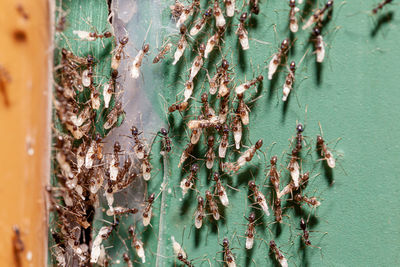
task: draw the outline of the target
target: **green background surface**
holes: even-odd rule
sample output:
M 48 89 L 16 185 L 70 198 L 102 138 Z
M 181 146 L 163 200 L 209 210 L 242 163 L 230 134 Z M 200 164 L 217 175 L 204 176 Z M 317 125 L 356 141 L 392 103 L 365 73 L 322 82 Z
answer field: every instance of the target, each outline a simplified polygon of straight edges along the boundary
M 282 88 L 286 72 L 282 66 L 272 82 L 264 80 L 257 93 L 252 88 L 246 96 L 247 101 L 261 96 L 251 107 L 250 127 L 245 132 L 244 145 L 250 145 L 260 138 L 264 140 L 263 153 L 258 154 L 248 167 L 230 178 L 224 178 L 224 182 L 241 191 L 227 190 L 231 204 L 225 211 L 225 220 L 219 221 L 217 227 L 213 221 L 205 220 L 202 229 L 195 230 L 193 215 L 197 204 L 195 191 L 181 201 L 180 180 L 187 175 L 190 166 L 187 161 L 183 170 L 176 168 L 181 153 L 189 139 L 181 127 L 181 116 L 177 113 L 166 118 L 163 99 L 153 101 L 155 110 L 170 128 L 173 139 L 173 149 L 166 162 L 158 155 L 159 141 L 154 147 L 152 161 L 154 168 L 153 177 L 146 190 L 158 193 L 162 177 L 168 180 L 165 196 L 166 206 L 161 208 L 162 195 L 156 200 L 152 222 L 153 227 L 146 230 L 136 226 L 144 239 L 148 266 L 155 266 L 158 241 L 163 243 L 158 262 L 162 267 L 178 264 L 173 255 L 170 238 L 172 234 L 183 246 L 195 266 L 208 265 L 207 258 L 212 265 L 222 264 L 222 239 L 228 236 L 239 266 L 261 266 L 277 264 L 266 245 L 273 237 L 289 261 L 289 265 L 304 266 L 387 266 L 400 265 L 399 160 L 399 90 L 398 79 L 400 56 L 398 45 L 400 41 L 398 13 L 399 4 L 388 6 L 375 17 L 369 13 L 378 1 L 336 1 L 332 19 L 323 30 L 327 52 L 324 64 L 316 66 L 313 46 L 308 43 L 309 31 L 299 30 L 288 58 L 298 63 L 308 49 L 310 50 L 296 72 L 296 82 L 287 104 L 281 102 Z M 289 141 L 295 134 L 296 120 L 305 124 L 306 141 L 314 146 L 303 162 L 305 170 L 312 170 L 312 176 L 319 174 L 306 189 L 307 195 L 321 197 L 322 203 L 315 213 L 305 206 L 301 215 L 288 205 L 281 232 L 276 225 L 264 226 L 273 221 L 273 215 L 267 218 L 263 217 L 264 225 L 257 226 L 255 246 L 251 252 L 246 252 L 244 246 L 245 218 L 251 209 L 246 181 L 255 178 L 258 184 L 264 182 L 268 157 L 277 154 L 282 172 L 281 184 L 289 179 L 286 166 Z M 261 1 L 261 13 L 249 20 L 250 51 L 242 52 L 235 34 L 239 13 L 230 21 L 222 52 L 213 51 L 211 61 L 204 64 L 211 73 L 223 55 L 230 61 L 238 84 L 259 74 L 267 75 L 266 63 L 284 38 L 288 36 L 288 1 Z M 68 12 L 68 27 L 65 33 L 74 51 L 84 55 L 90 51 L 100 60 L 97 70 L 101 77 L 109 75 L 110 45 L 103 50 L 100 42 L 93 43 L 72 41 L 71 31 L 77 27 L 91 29 L 81 18 L 91 18 L 91 23 L 100 32 L 106 29 L 108 12 L 106 1 L 64 1 L 64 7 Z M 144 88 L 163 96 L 169 104 L 184 97 L 180 93 L 192 62 L 196 54 L 188 49 L 182 61 L 173 67 L 172 52 L 157 70 L 165 80 L 165 88 L 156 88 L 144 78 Z M 324 167 L 324 163 L 316 162 L 315 137 L 319 132 L 318 121 L 322 125 L 325 139 L 330 141 L 338 160 L 336 168 L 331 172 Z M 128 241 L 124 232 L 132 218 L 127 218 L 122 224 L 118 235 L 112 236 L 108 243 L 111 247 L 107 250 L 115 264 L 122 259 L 123 248 L 120 239 Z M 205 71 L 203 69 L 195 81 L 194 97 L 198 100 L 191 100 L 192 107 L 187 116 L 200 113 L 200 94 L 208 90 L 207 83 L 203 83 Z M 302 246 L 298 223 L 300 218 L 312 212 L 310 222 L 311 242 L 322 249 Z M 213 185 L 204 165 L 198 175 L 197 188 L 202 194 Z M 169 24 L 168 7 L 160 10 L 165 26 Z M 208 39 L 206 34 L 191 42 L 194 48 Z M 143 63 L 148 66 L 157 52 L 153 46 L 149 58 Z M 197 154 L 204 155 L 205 140 L 203 136 Z M 138 1 L 142 12 L 147 12 L 145 1 Z M 165 211 L 163 225 L 158 224 L 161 210 Z M 271 190 L 265 186 L 262 191 L 270 198 Z M 144 19 L 140 24 L 146 29 L 150 23 Z M 230 152 L 228 158 L 233 159 L 238 153 Z M 161 1 L 164 8 L 173 1 Z M 202 1 L 202 9 L 212 1 Z M 243 1 L 237 1 L 240 10 Z M 170 38 L 177 41 L 176 33 Z M 265 45 L 255 40 L 271 43 Z M 387 15 L 392 19 L 386 23 Z M 342 138 L 336 145 L 336 138 Z M 302 17 L 309 18 L 308 12 Z M 164 173 L 164 163 L 168 166 Z

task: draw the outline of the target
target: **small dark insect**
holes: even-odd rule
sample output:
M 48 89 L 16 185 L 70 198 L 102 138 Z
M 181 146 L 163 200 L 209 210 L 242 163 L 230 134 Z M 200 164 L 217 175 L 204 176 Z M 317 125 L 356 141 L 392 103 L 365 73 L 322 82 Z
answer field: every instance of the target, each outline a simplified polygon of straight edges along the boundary
M 214 147 L 214 143 L 215 139 L 214 136 L 210 135 L 208 138 L 207 145 L 208 143 L 208 149 L 206 153 L 206 167 L 211 170 L 214 164 L 215 155 L 213 147 Z
M 178 42 L 176 51 L 174 55 L 174 62 L 171 64 L 174 65 L 179 61 L 183 54 L 187 46 L 186 34 L 187 30 L 186 26 L 184 24 L 180 26 L 180 33 L 181 37 L 179 41 Z
M 215 191 L 217 195 L 218 195 L 222 205 L 224 205 L 226 208 L 229 204 L 229 200 L 227 196 L 226 190 L 222 184 L 220 179 L 220 175 L 216 172 L 214 172 L 213 177 L 214 180 L 216 184 L 215 185 Z
M 148 197 L 146 206 L 145 207 L 142 215 L 143 217 L 143 225 L 146 226 L 149 224 L 152 216 L 152 205 L 155 199 L 155 193 L 153 193 Z
M 324 6 L 322 9 L 317 9 L 313 14 L 307 21 L 303 26 L 302 29 L 304 30 L 311 26 L 315 23 L 320 22 L 323 20 L 324 15 L 327 10 L 333 6 L 333 0 L 329 0 Z
M 216 203 L 213 199 L 213 197 L 210 191 L 208 190 L 206 190 L 205 193 L 206 199 L 210 210 L 213 216 L 214 220 L 219 220 L 220 216 L 220 215 L 217 204 Z
M 176 111 L 180 111 L 181 112 L 187 109 L 188 105 L 188 102 L 182 102 L 177 104 L 173 104 L 168 108 L 168 112 L 172 113 L 172 112 Z
M 272 250 L 275 255 L 276 258 L 278 262 L 279 262 L 282 267 L 288 267 L 288 263 L 285 257 L 284 256 L 281 252 L 276 245 L 275 241 L 273 240 L 271 240 L 269 244 L 270 249 Z
M 210 105 L 208 101 L 208 97 L 207 93 L 203 93 L 201 96 L 201 101 L 203 105 L 203 114 L 205 118 L 210 119 L 215 116 L 215 112 L 213 108 Z
M 311 244 L 310 240 L 309 239 L 309 231 L 307 229 L 307 225 L 303 218 L 301 218 L 300 223 L 300 227 L 303 232 L 303 233 L 302 237 L 305 244 L 305 245 L 310 246 Z
M 235 148 L 238 150 L 240 149 L 242 136 L 242 125 L 240 117 L 240 115 L 236 114 L 233 118 L 231 127 L 234 139 L 235 144 Z
M 247 12 L 244 12 L 240 17 L 240 22 L 236 31 L 235 34 L 238 35 L 239 40 L 243 50 L 248 50 L 249 48 L 248 32 L 247 31 L 244 24 L 246 20 L 248 17 Z
M 198 229 L 200 229 L 202 225 L 203 219 L 205 217 L 204 208 L 204 200 L 200 195 L 198 198 L 198 205 L 195 214 L 195 227 Z
M 218 117 L 218 122 L 222 124 L 222 123 L 226 123 L 229 109 L 229 96 L 230 88 L 226 87 L 229 82 L 229 80 L 226 80 L 222 81 L 218 95 L 218 97 L 222 96 L 223 93 L 224 95 L 220 101 L 220 107 Z
M 304 130 L 304 128 L 302 124 L 298 124 L 296 128 L 297 132 L 296 139 L 296 149 L 298 153 L 300 152 L 302 148 L 302 144 L 303 138 L 302 133 Z
M 279 198 L 275 199 L 274 204 L 274 212 L 275 218 L 278 223 L 282 223 L 282 213 L 281 200 L 282 199 Z
M 122 108 L 122 103 L 120 102 L 118 102 L 115 106 L 110 112 L 107 116 L 107 119 L 104 125 L 104 129 L 110 129 L 117 121 L 119 116 L 124 113 L 123 109 Z
M 150 160 L 149 155 L 145 150 L 144 153 L 142 164 L 142 171 L 143 179 L 146 181 L 150 180 L 151 176 L 151 171 L 152 167 L 150 163 Z
M 132 226 L 131 225 L 128 229 L 129 234 L 132 238 L 132 247 L 135 248 L 137 256 L 142 259 L 142 263 L 145 263 L 145 254 L 143 246 L 143 242 L 138 238 L 135 232 L 135 228 Z
M 172 5 L 170 6 L 171 12 L 172 17 L 177 20 L 178 20 L 182 13 L 184 9 L 184 5 L 178 1 L 176 0 L 174 5 Z
M 283 94 L 282 101 L 286 101 L 290 93 L 293 88 L 293 84 L 295 80 L 295 75 L 296 65 L 294 61 L 293 60 L 290 64 L 289 69 L 289 73 L 287 74 L 285 82 L 283 86 Z
M 303 138 L 302 133 L 304 129 L 302 124 L 298 124 L 296 128 L 297 133 L 296 136 L 296 145 L 294 149 L 292 151 L 291 158 L 288 167 L 289 172 L 290 170 L 291 177 L 295 187 L 297 188 L 299 186 L 300 170 L 300 166 L 298 162 L 299 154 L 302 148 L 302 146 Z
M 74 29 L 73 34 L 79 35 L 78 36 L 81 40 L 94 41 L 97 39 L 109 38 L 113 36 L 111 32 L 107 31 L 102 34 L 98 34 L 97 32 L 90 32 L 79 30 L 75 30 Z
M 92 140 L 90 144 L 89 148 L 86 153 L 85 158 L 85 165 L 86 169 L 91 169 L 95 160 L 97 159 L 100 160 L 103 158 L 103 146 L 101 143 L 102 139 L 100 134 L 98 133 L 97 133 Z M 83 151 L 80 152 L 83 153 Z
M 277 165 L 277 156 L 272 156 L 270 162 L 271 165 L 269 173 L 270 179 L 271 182 L 274 187 L 276 195 L 279 196 L 280 188 L 280 176 L 278 172 L 276 167 Z
M 290 21 L 289 27 L 292 32 L 295 33 L 298 31 L 298 21 L 296 15 L 296 13 L 300 11 L 298 7 L 296 7 L 296 0 L 290 0 L 289 4 L 290 8 L 289 17 L 289 23 Z
M 254 198 L 255 202 L 256 203 L 260 206 L 266 215 L 267 216 L 271 215 L 270 214 L 269 209 L 267 204 L 266 199 L 263 193 L 259 190 L 257 184 L 256 186 L 255 181 L 251 180 L 248 184 L 250 190 L 253 191 Z
M 104 84 L 103 87 L 103 92 L 104 108 L 108 109 L 112 96 L 114 93 L 116 89 L 117 85 L 118 71 L 114 69 L 113 69 L 111 73 L 111 77 L 108 83 Z
M 128 267 L 132 267 L 133 265 L 133 264 L 128 254 L 129 253 L 124 253 L 123 256 L 123 258 L 126 263 Z
M 166 151 L 167 153 L 171 151 L 171 140 L 169 136 L 168 137 L 168 132 L 165 128 L 161 128 L 160 132 L 162 136 L 164 145 L 163 151 Z
M 202 18 L 195 23 L 195 24 L 190 31 L 190 35 L 194 36 L 200 32 L 206 23 L 208 19 L 212 16 L 212 9 L 210 8 L 206 10 L 202 16 Z
M 185 149 L 182 153 L 181 158 L 180 156 L 180 161 L 178 165 L 178 168 L 180 168 L 180 167 L 186 160 L 188 158 L 194 147 L 194 146 L 190 141 L 189 143 Z
M 132 126 L 131 128 L 131 132 L 133 140 L 134 140 L 135 144 L 133 147 L 133 149 L 137 158 L 141 160 L 142 159 L 144 158 L 146 152 L 145 151 L 145 147 L 142 142 L 139 138 L 139 134 L 140 136 L 142 133 L 141 131 L 140 133 L 136 126 Z
M 248 107 L 244 102 L 243 98 L 243 94 L 238 94 L 240 95 L 237 95 L 239 101 L 238 104 L 236 112 L 236 116 L 241 119 L 242 124 L 244 125 L 248 125 L 249 123 L 249 113 L 250 109 Z
M 155 58 L 154 57 L 153 63 L 157 63 L 161 61 L 170 50 L 172 46 L 172 44 L 171 43 L 167 43 L 164 47 Z
M 114 223 L 109 227 L 107 228 L 107 232 L 101 236 L 103 240 L 108 239 L 113 231 L 118 227 L 119 223 L 119 219 L 116 219 L 115 223 Z
M 283 190 L 278 193 L 277 194 L 277 198 L 280 198 L 286 194 L 293 192 L 293 191 L 298 189 L 299 188 L 295 186 L 293 180 L 291 180 L 285 187 Z M 302 175 L 300 175 L 299 185 L 307 186 L 306 185 L 309 179 L 309 172 L 307 172 Z
M 93 76 L 94 72 L 93 69 L 94 59 L 92 55 L 88 55 L 86 59 L 86 65 L 87 69 L 85 69 L 82 73 L 82 78 L 81 76 L 83 86 L 88 87 L 93 84 Z
M 146 151 L 144 151 L 144 155 L 141 167 L 142 171 L 142 175 L 144 180 L 146 181 L 150 180 L 151 176 L 151 174 L 152 166 L 150 162 L 149 155 Z
M 190 138 L 190 142 L 194 145 L 198 143 L 202 134 L 202 128 L 200 127 L 198 128 L 196 128 L 192 129 L 191 137 Z M 202 121 L 203 117 L 202 115 L 200 116 L 199 117 L 199 121 Z
M 203 60 L 204 53 L 206 48 L 204 43 L 201 43 L 199 47 L 198 54 L 194 60 L 192 66 L 190 70 L 189 81 L 190 82 L 192 82 L 195 77 L 203 65 L 204 61 Z M 185 101 L 187 101 L 190 96 L 188 97 L 186 93 L 185 95 Z
M 318 135 L 317 138 L 317 147 L 321 152 L 321 156 L 325 159 L 327 163 L 330 168 L 334 168 L 336 164 L 336 161 L 332 154 L 328 148 L 323 138 L 321 138 L 323 137 Z
M 228 141 L 229 133 L 230 130 L 228 125 L 226 124 L 224 124 L 222 128 L 222 135 L 221 140 L 219 146 L 219 152 L 218 154 L 220 158 L 225 158 L 228 145 Z
M 90 36 L 96 38 L 96 39 L 99 38 L 108 38 L 112 37 L 112 33 L 108 31 L 104 32 L 103 34 L 99 34 L 95 32 L 90 33 Z
M 225 4 L 226 11 L 226 15 L 229 17 L 233 17 L 235 12 L 235 4 L 236 0 L 224 0 Z
M 252 146 L 248 149 L 238 158 L 236 162 L 225 162 L 223 166 L 225 171 L 226 170 L 232 172 L 237 172 L 241 168 L 248 162 L 250 162 L 253 158 L 257 150 L 261 148 L 263 144 L 263 140 L 259 139 L 256 143 L 256 144 Z
M 226 21 L 224 17 L 221 9 L 219 5 L 219 1 L 215 0 L 217 1 L 214 1 L 214 9 L 213 11 L 216 23 L 216 27 L 222 30 L 223 29 L 224 29 L 226 25 Z
M 251 87 L 257 84 L 257 83 L 261 83 L 263 81 L 263 77 L 261 74 L 254 79 L 247 82 L 239 85 L 235 90 L 236 94 L 239 95 L 244 94 L 244 92 L 248 90 Z
M 226 96 L 229 92 L 229 88 L 226 87 L 226 84 L 229 83 L 229 76 L 228 72 L 229 68 L 229 62 L 225 59 L 223 59 L 221 65 L 218 67 L 217 72 L 211 79 L 208 75 L 208 78 L 210 87 L 209 91 L 211 95 L 214 95 L 217 91 L 219 89 L 219 97 Z M 205 56 L 207 59 L 207 54 L 211 51 L 219 39 L 215 39 L 212 43 L 211 41 L 210 43 L 212 36 L 208 41 L 206 49 Z M 222 86 L 223 88 L 218 88 Z
M 111 68 L 114 70 L 118 69 L 118 68 L 120 64 L 123 53 L 124 53 L 123 50 L 127 43 L 128 43 L 129 39 L 127 36 L 126 36 L 119 40 L 119 42 L 118 46 L 114 49 L 113 54 L 111 65 Z
M 140 67 L 141 67 L 144 56 L 149 52 L 149 44 L 145 44 L 139 52 L 133 61 L 130 72 L 131 76 L 133 79 L 137 79 L 139 76 Z
M 319 27 L 314 27 L 313 32 L 313 38 L 312 40 L 314 43 L 316 58 L 316 62 L 321 63 L 323 62 L 325 55 L 325 44 L 323 40 L 323 37 L 321 33 L 321 28 Z
M 193 3 L 186 6 L 184 6 L 180 3 L 176 3 L 175 6 L 171 6 L 171 11 L 173 15 L 173 16 L 179 13 L 179 19 L 177 20 L 176 27 L 180 27 L 189 17 L 189 16 L 193 15 L 195 8 L 199 8 L 200 4 L 199 0 L 195 0 L 192 2 Z
M 217 75 L 219 75 L 219 82 L 218 80 L 219 87 L 218 94 L 218 98 L 223 97 L 228 97 L 230 92 L 230 87 L 229 89 L 228 85 L 231 81 L 228 71 L 229 67 L 229 62 L 224 59 L 222 62 L 221 66 L 222 67 L 218 69 L 218 71 Z M 222 121 L 225 122 L 226 119 Z M 221 106 L 222 108 L 222 103 Z
M 310 198 L 306 196 L 303 196 L 299 193 L 294 196 L 294 200 L 298 202 L 305 202 L 311 206 L 313 207 L 317 207 L 320 206 L 321 203 L 318 201 L 316 197 L 312 197 Z
M 277 53 L 274 54 L 269 64 L 268 71 L 268 79 L 271 80 L 279 65 L 281 63 L 282 57 L 286 57 L 287 53 L 289 49 L 289 39 L 284 39 L 281 44 L 280 48 Z
M 260 11 L 259 5 L 258 1 L 259 3 L 259 0 L 250 0 L 251 12 L 255 14 L 256 15 L 258 15 Z
M 139 210 L 135 208 L 125 209 L 120 209 L 122 210 L 117 209 L 117 207 L 114 208 L 114 213 L 112 214 L 116 215 L 131 214 L 136 214 L 138 211 Z
M 180 184 L 181 189 L 182 187 L 182 191 L 183 197 L 193 185 L 196 178 L 197 173 L 199 169 L 199 168 L 198 164 L 193 164 L 190 169 L 190 173 L 188 177 L 183 179 Z
M 193 267 L 192 263 L 185 258 L 183 254 L 179 252 L 177 256 L 178 260 L 182 262 L 185 265 L 189 267 Z
M 185 85 L 184 94 L 184 98 L 183 102 L 187 102 L 190 98 L 193 92 L 194 85 L 193 80 L 188 79 L 190 80 L 186 81 L 184 85 Z M 190 72 L 194 69 L 192 68 L 196 68 L 195 63 L 196 65 L 196 59 L 198 59 L 198 57 L 196 57 L 195 61 L 194 61 L 191 70 L 190 68 Z M 198 62 L 197 60 L 197 63 L 202 64 L 202 58 L 200 58 Z M 199 68 L 195 70 L 198 71 L 199 69 Z
M 379 3 L 379 5 L 371 11 L 373 12 L 371 13 L 375 14 L 386 5 L 392 2 L 392 0 L 384 0 L 383 2 Z
M 227 263 L 228 267 L 232 267 L 237 265 L 236 264 L 234 256 L 230 248 L 229 247 L 229 242 L 227 238 L 226 237 L 223 241 L 223 245 L 222 245 L 224 249 L 224 261 Z
M 254 243 L 255 225 L 255 213 L 253 212 L 251 212 L 248 218 L 245 218 L 249 221 L 248 226 L 246 233 L 246 249 L 252 249 Z
M 230 65 L 228 61 L 225 59 L 223 59 L 221 65 L 221 66 L 223 69 L 223 70 L 227 71 L 228 70 Z

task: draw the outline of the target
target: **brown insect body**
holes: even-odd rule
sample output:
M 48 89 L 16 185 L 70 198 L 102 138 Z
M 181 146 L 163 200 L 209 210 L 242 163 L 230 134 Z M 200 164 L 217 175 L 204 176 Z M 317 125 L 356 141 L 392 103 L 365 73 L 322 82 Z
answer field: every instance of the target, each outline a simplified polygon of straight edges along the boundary
M 301 218 L 300 223 L 300 227 L 303 232 L 302 237 L 305 244 L 305 245 L 309 246 L 311 245 L 311 241 L 309 239 L 309 231 L 307 229 L 307 225 L 303 218 Z
M 371 13 L 375 14 L 386 5 L 392 2 L 392 0 L 384 0 L 383 2 L 379 3 L 379 5 L 371 11 L 373 12 Z
M 214 220 L 219 220 L 220 216 L 220 215 L 217 204 L 216 203 L 213 199 L 213 197 L 210 191 L 208 190 L 206 190 L 205 195 L 206 195 L 206 199 L 209 206 L 209 210 L 210 210 L 213 216 Z
M 117 47 L 113 52 L 112 62 L 111 63 L 111 67 L 113 70 L 117 70 L 120 64 L 122 57 L 124 53 L 124 49 L 127 44 L 129 40 L 130 39 L 126 36 L 119 40 L 119 43 Z
M 275 255 L 276 258 L 282 267 L 288 267 L 288 264 L 286 259 L 279 249 L 278 248 L 274 240 L 271 240 L 269 244 L 270 249 L 272 250 Z
M 227 238 L 226 237 L 223 241 L 224 255 L 224 260 L 227 264 L 229 267 L 234 266 L 236 266 L 235 259 L 233 254 L 230 248 L 229 247 L 229 242 Z
M 159 53 L 154 59 L 153 62 L 154 64 L 160 62 L 170 50 L 172 46 L 172 44 L 171 43 L 167 43 Z

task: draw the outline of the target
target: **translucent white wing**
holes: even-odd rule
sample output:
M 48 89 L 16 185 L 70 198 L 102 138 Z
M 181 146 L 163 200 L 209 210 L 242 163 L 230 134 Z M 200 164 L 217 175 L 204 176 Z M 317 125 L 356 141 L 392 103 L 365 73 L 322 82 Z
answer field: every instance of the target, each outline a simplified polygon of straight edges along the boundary
M 145 254 L 143 246 L 143 243 L 141 241 L 137 240 L 134 245 L 135 247 L 136 252 L 139 258 L 141 258 L 143 264 L 144 263 L 146 262 L 145 258 Z
M 74 34 L 78 36 L 81 40 L 93 41 L 97 38 L 90 36 L 90 32 L 78 30 L 74 30 L 73 33 Z
M 152 214 L 152 207 L 150 207 L 150 208 L 147 215 L 148 215 L 147 217 L 143 217 L 143 225 L 145 226 L 149 225 L 151 220 Z
M 209 53 L 214 49 L 215 45 L 218 45 L 219 41 L 219 34 L 217 33 L 210 37 L 209 40 L 207 42 L 204 54 L 204 58 L 208 58 Z M 211 91 L 211 88 L 210 89 Z M 215 95 L 215 92 L 214 93 Z
M 109 108 L 109 104 L 112 96 L 112 93 L 110 89 L 109 91 L 110 87 L 110 83 L 109 85 L 108 83 L 103 86 L 103 94 L 104 104 L 105 108 Z
M 103 240 L 102 236 L 106 234 L 109 230 L 109 227 L 103 226 L 98 233 L 93 242 L 92 245 L 91 253 L 91 257 L 90 262 L 93 263 L 97 263 L 101 253 L 101 244 Z
M 334 168 L 336 164 L 335 159 L 330 151 L 326 151 L 328 152 L 326 153 L 325 157 L 327 161 L 327 163 L 330 168 Z
M 250 238 L 251 237 L 246 237 L 246 249 L 252 249 L 254 242 L 254 237 Z
M 183 258 L 187 258 L 187 254 L 186 253 L 178 242 L 177 243 L 174 237 L 175 236 L 171 236 L 171 239 L 175 256 L 178 256 L 179 253 L 181 253 L 183 257 Z
M 228 17 L 232 17 L 234 16 L 235 8 L 235 2 L 237 1 L 233 0 L 230 0 L 230 4 L 228 6 L 226 3 L 226 13 Z
M 300 176 L 299 165 L 297 161 L 293 161 L 290 166 L 291 170 L 290 171 L 291 177 L 296 188 L 299 186 L 299 178 Z
M 277 69 L 277 68 L 279 64 L 279 63 L 277 64 L 275 63 L 276 61 L 279 62 L 278 54 L 274 54 L 269 64 L 268 77 L 269 80 L 272 80 L 272 78 Z
M 179 60 L 182 56 L 187 46 L 187 41 L 183 38 L 179 44 L 178 43 L 178 47 L 174 55 L 174 62 L 171 64 L 175 65 Z M 182 47 L 179 47 L 180 46 Z
M 82 74 L 82 85 L 85 87 L 89 87 L 91 84 L 91 78 L 89 76 L 89 70 L 87 69 L 83 71 Z

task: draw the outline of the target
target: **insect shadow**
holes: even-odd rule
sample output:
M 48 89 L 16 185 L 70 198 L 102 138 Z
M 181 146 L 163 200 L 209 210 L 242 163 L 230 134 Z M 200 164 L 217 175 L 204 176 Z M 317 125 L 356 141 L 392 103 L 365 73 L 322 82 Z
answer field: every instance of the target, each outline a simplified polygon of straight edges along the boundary
M 393 20 L 394 14 L 391 10 L 390 12 L 384 13 L 386 14 L 381 14 L 378 19 L 377 23 L 373 29 L 372 30 L 370 34 L 371 37 L 375 37 L 377 33 L 378 33 L 382 26 L 389 23 Z
M 334 183 L 334 176 L 333 169 L 328 166 L 325 162 L 323 162 L 324 175 L 329 183 L 329 184 L 331 187 Z

